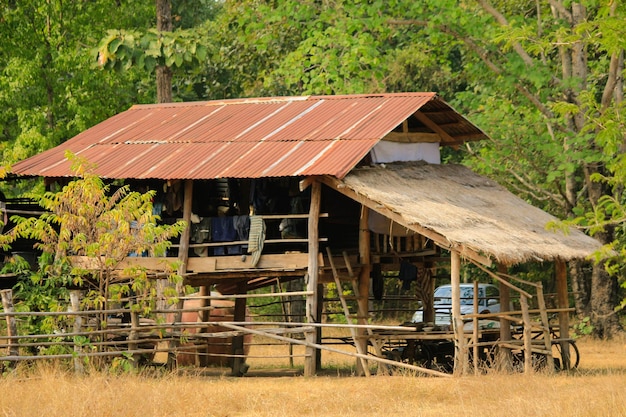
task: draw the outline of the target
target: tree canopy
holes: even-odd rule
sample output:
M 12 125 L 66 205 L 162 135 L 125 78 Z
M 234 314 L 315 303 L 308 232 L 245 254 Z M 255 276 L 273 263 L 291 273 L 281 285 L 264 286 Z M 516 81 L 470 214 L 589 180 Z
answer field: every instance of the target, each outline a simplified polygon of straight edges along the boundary
M 625 153 L 622 115 L 626 6 L 620 0 L 386 0 L 310 0 L 172 1 L 172 31 L 167 33 L 157 31 L 154 0 L 104 0 L 72 2 L 26 0 L 5 2 L 1 7 L 0 89 L 2 158 L 5 165 L 57 144 L 134 103 L 156 102 L 154 72 L 160 64 L 172 69 L 173 101 L 251 96 L 366 93 L 401 91 L 436 91 L 490 135 L 492 139 L 446 155 L 500 181 L 523 198 L 563 218 L 570 218 L 623 255 Z M 614 307 L 619 305 L 617 287 L 622 261 L 607 265 L 596 265 L 590 275 L 579 264 L 570 265 L 578 313 L 590 316 L 600 337 L 614 333 L 619 327 Z

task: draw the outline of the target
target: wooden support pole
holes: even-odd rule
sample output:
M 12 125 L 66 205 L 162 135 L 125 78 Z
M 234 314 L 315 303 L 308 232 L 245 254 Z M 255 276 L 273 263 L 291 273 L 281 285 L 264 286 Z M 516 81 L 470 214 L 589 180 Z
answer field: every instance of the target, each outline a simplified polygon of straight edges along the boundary
M 74 351 L 76 354 L 73 360 L 74 364 L 74 369 L 77 374 L 81 374 L 84 373 L 83 360 L 80 356 L 82 352 L 82 347 L 80 343 L 76 343 L 78 339 L 75 335 L 74 340 Z M 76 313 L 80 311 L 80 305 L 81 291 L 77 290 L 70 290 L 70 307 L 72 312 Z M 74 333 L 80 333 L 82 329 L 82 317 L 79 315 L 74 315 L 74 324 L 73 329 Z
M 556 283 L 557 295 L 557 308 L 564 310 L 559 313 L 559 339 L 569 339 L 569 312 L 565 311 L 569 306 L 567 279 L 567 269 L 565 261 L 557 260 L 555 262 Z M 562 369 L 569 370 L 570 368 L 570 359 L 569 348 L 570 344 L 565 342 L 561 342 L 561 354 L 563 363 L 561 365 Z
M 247 365 L 245 364 L 244 347 L 244 335 L 239 335 L 232 338 L 232 352 L 233 356 L 231 369 L 234 376 L 243 376 L 247 371 Z M 246 298 L 238 298 L 235 300 L 234 313 L 233 318 L 235 322 L 246 322 Z M 237 292 L 241 294 L 243 293 L 247 293 L 247 281 L 242 281 L 237 284 Z
M 207 307 L 210 307 L 211 301 L 208 297 L 210 296 L 210 288 L 206 286 L 200 286 L 199 291 L 199 295 L 201 298 L 201 305 L 203 309 L 199 312 L 200 320 L 204 323 L 208 323 L 210 319 L 210 309 Z M 207 366 L 208 362 L 208 357 L 206 353 L 208 353 L 208 343 L 199 350 L 199 351 L 205 354 L 199 355 L 198 362 L 200 366 Z M 202 333 L 208 332 L 208 327 L 204 327 L 200 329 L 201 334 Z
M 191 220 L 193 196 L 193 180 L 185 180 L 184 187 L 183 214 L 183 219 L 186 223 L 186 227 L 181 234 L 180 239 L 180 244 L 178 256 L 179 265 L 178 274 L 182 276 L 186 273 L 190 240 Z
M 324 284 L 318 283 L 317 290 L 317 314 L 318 322 L 321 322 L 323 314 L 324 308 L 323 304 L 324 302 Z M 322 350 L 317 348 L 315 357 L 316 363 L 316 369 L 321 369 L 321 358 Z M 316 338 L 316 344 L 321 344 L 322 340 L 322 327 L 317 327 L 315 332 Z
M 524 355 L 524 372 L 528 374 L 532 373 L 534 371 L 532 363 L 532 323 L 530 318 L 528 298 L 524 295 L 520 295 L 520 304 L 522 312 L 523 324 L 523 333 Z
M 362 204 L 359 225 L 359 253 L 361 268 L 358 278 L 358 311 L 357 324 L 363 325 L 368 324 L 368 319 L 365 314 L 369 311 L 369 292 L 371 265 L 371 256 L 369 222 L 369 209 Z M 359 352 L 366 354 L 368 348 L 367 331 L 364 329 L 357 329 L 357 338 L 356 342 L 359 346 Z M 369 370 L 363 369 L 368 366 L 368 362 L 359 360 L 357 363 L 357 375 L 369 375 Z
M 541 319 L 543 330 L 544 347 L 546 352 L 549 352 L 546 356 L 546 361 L 548 366 L 546 368 L 546 372 L 551 373 L 554 371 L 554 367 L 550 365 L 553 364 L 552 348 L 550 328 L 550 325 L 546 307 L 545 300 L 543 292 L 543 286 L 540 282 L 536 289 L 537 293 L 537 301 Z
M 178 255 L 179 266 L 177 271 L 180 276 L 184 276 L 187 270 L 188 255 L 189 249 L 193 193 L 193 180 L 185 180 L 184 187 L 183 212 L 183 219 L 186 223 L 186 226 L 181 234 L 180 241 L 180 245 Z M 185 301 L 181 299 L 178 303 L 178 310 L 175 314 L 174 322 L 181 322 L 182 318 L 182 309 Z M 182 281 L 176 284 L 176 291 L 178 296 L 182 296 L 184 286 Z M 169 353 L 168 358 L 168 366 L 171 370 L 175 363 L 175 355 Z M 170 345 L 171 352 L 173 352 L 178 344 L 177 342 L 172 342 Z M 166 282 L 164 285 L 168 285 Z
M 308 223 L 308 258 L 307 281 L 307 291 L 311 294 L 306 296 L 306 312 L 307 322 L 312 323 L 318 323 L 320 318 L 317 316 L 318 310 L 318 298 L 317 293 L 318 289 L 319 267 L 318 263 L 319 243 L 319 219 L 321 199 L 321 184 L 318 180 L 311 183 L 311 196 Z M 317 350 L 315 346 L 318 336 L 318 331 L 311 331 L 306 333 L 306 356 L 304 366 L 304 372 L 305 376 L 313 376 L 317 371 Z
M 460 303 L 460 269 L 461 265 L 460 254 L 451 250 L 451 287 L 452 309 L 452 322 L 454 333 L 455 344 L 454 371 L 454 375 L 466 375 L 469 366 L 463 326 L 463 322 L 461 318 Z
M 479 356 L 479 348 L 478 344 L 479 338 L 478 332 L 479 322 L 478 316 L 479 310 L 479 290 L 478 281 L 475 280 L 473 283 L 473 313 L 477 315 L 472 319 L 473 325 L 472 342 L 473 364 L 474 374 L 477 375 L 479 374 L 478 360 Z
M 19 346 L 18 341 L 12 338 L 18 336 L 17 331 L 17 325 L 16 321 L 15 316 L 12 315 L 14 307 L 13 306 L 12 290 L 8 289 L 0 291 L 6 321 L 7 325 L 7 333 L 8 339 L 7 343 L 8 347 L 8 355 L 16 357 L 19 356 Z

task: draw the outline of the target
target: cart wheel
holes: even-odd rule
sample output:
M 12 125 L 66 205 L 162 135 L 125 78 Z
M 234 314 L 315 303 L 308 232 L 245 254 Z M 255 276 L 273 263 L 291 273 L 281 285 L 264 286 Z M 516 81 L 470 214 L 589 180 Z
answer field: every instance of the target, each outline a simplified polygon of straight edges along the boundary
M 580 357 L 579 350 L 576 344 L 573 340 L 568 340 L 563 342 L 552 342 L 552 348 L 554 361 L 554 365 L 556 370 L 569 370 L 578 368 Z M 568 350 L 569 354 L 569 365 L 568 369 L 564 368 L 564 364 L 562 350 L 563 347 Z

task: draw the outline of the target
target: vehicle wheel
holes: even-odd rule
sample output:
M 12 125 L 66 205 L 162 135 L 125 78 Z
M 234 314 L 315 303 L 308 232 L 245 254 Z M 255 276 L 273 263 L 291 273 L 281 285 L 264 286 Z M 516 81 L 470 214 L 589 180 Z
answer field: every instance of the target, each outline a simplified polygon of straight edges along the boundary
M 560 370 L 565 370 L 576 369 L 579 364 L 580 357 L 579 350 L 575 342 L 571 340 L 568 340 L 563 342 L 553 342 L 552 347 L 554 363 L 555 369 Z M 568 349 L 569 355 L 569 368 L 567 369 L 564 368 L 563 359 L 562 348 Z
M 428 346 L 420 342 L 416 347 L 413 353 L 410 363 L 425 368 L 431 368 L 433 360 L 433 355 Z

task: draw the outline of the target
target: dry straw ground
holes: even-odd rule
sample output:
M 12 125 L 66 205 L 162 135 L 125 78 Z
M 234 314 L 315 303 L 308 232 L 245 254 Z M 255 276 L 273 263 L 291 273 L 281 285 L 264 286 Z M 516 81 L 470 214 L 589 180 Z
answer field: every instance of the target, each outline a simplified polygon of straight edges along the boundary
M 405 375 L 364 377 L 342 376 L 354 361 L 341 355 L 326 355 L 325 368 L 335 370 L 318 377 L 285 376 L 277 371 L 277 367 L 286 367 L 287 359 L 274 359 L 271 364 L 267 360 L 251 359 L 251 374 L 243 379 L 218 374 L 185 373 L 154 375 L 131 375 L 115 376 L 98 373 L 80 377 L 60 371 L 58 367 L 42 366 L 28 374 L 7 375 L 0 379 L 0 416 L 83 416 L 142 416 L 395 416 L 507 416 L 516 417 L 551 416 L 626 416 L 626 339 L 608 342 L 585 340 L 579 341 L 582 358 L 579 371 L 568 374 L 549 375 L 537 374 L 531 376 L 494 374 L 446 379 Z M 252 349 L 252 354 L 278 349 L 259 346 Z M 282 353 L 286 353 L 287 347 L 281 346 Z

